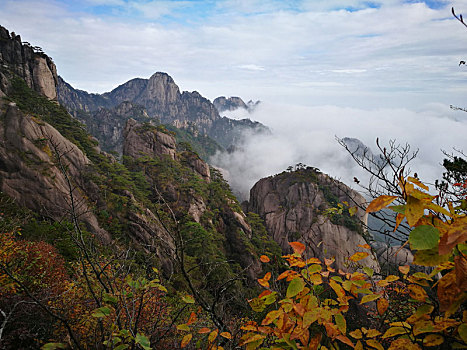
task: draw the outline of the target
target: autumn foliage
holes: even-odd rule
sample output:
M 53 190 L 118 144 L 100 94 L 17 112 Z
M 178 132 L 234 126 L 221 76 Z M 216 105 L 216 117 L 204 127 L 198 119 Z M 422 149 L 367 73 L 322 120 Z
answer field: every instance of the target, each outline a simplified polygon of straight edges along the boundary
M 441 206 L 437 197 L 429 194 L 428 187 L 417 179 L 400 177 L 399 182 L 402 192 L 403 205 L 390 206 L 399 197 L 383 195 L 373 200 L 367 208 L 367 212 L 391 209 L 397 217 L 397 226 L 405 219 L 412 229 L 407 243 L 415 253 L 414 266 L 399 266 L 399 275 L 376 276 L 373 270 L 362 266 L 358 271 L 351 273 L 333 269 L 333 259 L 322 262 L 315 258 L 305 256 L 306 247 L 298 241 L 289 243 L 295 253 L 283 256 L 290 268 L 274 278 L 269 272 L 257 282 L 266 289 L 256 298 L 249 301 L 251 309 L 264 315 L 259 322 L 251 320 L 243 325 L 242 345 L 247 349 L 335 349 L 345 347 L 360 349 L 382 349 L 467 348 L 467 312 L 465 307 L 467 295 L 467 216 L 461 205 L 450 201 Z M 365 313 L 365 325 L 349 323 L 353 310 Z M 362 251 L 348 258 L 355 264 L 369 254 L 364 250 L 371 247 L 361 245 Z M 285 293 L 271 287 L 273 280 L 276 287 L 281 280 L 286 282 Z M 268 259 L 262 257 L 261 261 L 266 264 Z

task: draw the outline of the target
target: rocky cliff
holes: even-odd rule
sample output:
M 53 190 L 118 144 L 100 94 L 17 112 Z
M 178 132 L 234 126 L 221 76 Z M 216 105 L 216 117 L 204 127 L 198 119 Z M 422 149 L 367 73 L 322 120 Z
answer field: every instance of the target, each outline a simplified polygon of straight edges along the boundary
M 182 92 L 171 77 L 165 73 L 157 72 L 148 79 L 135 78 L 104 94 L 90 94 L 86 92 L 74 89 L 62 79 L 58 79 L 58 100 L 76 117 L 86 123 L 90 132 L 106 147 L 109 135 L 104 133 L 102 129 L 88 125 L 95 124 L 104 124 L 99 120 L 104 117 L 106 126 L 111 129 L 113 135 L 121 135 L 126 120 L 130 118 L 138 119 L 136 115 L 125 115 L 122 119 L 122 114 L 115 111 L 115 107 L 124 102 L 130 102 L 134 106 L 139 106 L 147 112 L 148 117 L 155 122 L 174 126 L 180 129 L 189 130 L 195 130 L 202 135 L 208 136 L 225 148 L 229 147 L 233 142 L 238 142 L 238 135 L 248 130 L 254 133 L 268 129 L 261 124 L 245 120 L 239 121 L 220 117 L 216 107 L 208 100 L 195 91 L 191 92 Z M 121 144 L 109 148 L 117 151 L 121 151 Z M 103 113 L 102 108 L 109 111 Z
M 2 139 L 0 146 L 0 187 L 2 192 L 15 199 L 20 204 L 44 216 L 49 217 L 58 221 L 70 215 L 71 205 L 69 199 L 72 192 L 75 200 L 76 215 L 84 222 L 89 230 L 106 242 L 110 241 L 110 235 L 99 226 L 96 216 L 91 212 L 83 192 L 95 185 L 86 181 L 83 176 L 87 171 L 90 161 L 78 147 L 65 138 L 53 127 L 34 116 L 23 113 L 14 103 L 10 103 L 1 115 L 0 132 Z M 57 155 L 61 156 L 60 162 L 68 169 L 66 175 L 57 162 Z M 66 176 L 72 179 L 71 190 Z
M 6 95 L 8 83 L 7 73 L 13 73 L 22 78 L 30 88 L 50 99 L 55 100 L 57 96 L 56 88 L 58 79 L 56 67 L 51 58 L 42 52 L 41 48 L 32 46 L 28 43 L 21 41 L 21 37 L 13 32 L 10 34 L 8 30 L 1 26 L 0 27 L 0 97 Z
M 259 253 L 251 242 L 254 233 L 238 203 L 231 193 L 227 183 L 223 179 L 219 172 L 209 167 L 197 154 L 190 151 L 177 149 L 175 138 L 161 126 L 142 124 L 130 119 L 125 126 L 123 151 L 128 169 L 142 170 L 152 187 L 156 189 L 156 200 L 163 198 L 181 224 L 182 230 L 186 236 L 188 249 L 193 254 L 206 255 L 203 249 L 212 250 L 211 255 L 231 258 L 245 268 L 248 274 L 252 278 L 256 277 L 261 269 L 257 256 Z M 204 241 L 205 247 L 192 247 L 190 241 L 198 239 L 192 236 L 197 233 L 208 238 Z M 214 242 L 208 241 L 211 236 Z
M 226 98 L 225 96 L 221 96 L 214 99 L 213 103 L 219 113 L 221 113 L 225 111 L 231 111 L 235 110 L 239 108 L 246 109 L 248 109 L 248 107 L 243 100 L 239 97 L 232 97 Z
M 307 168 L 291 172 L 284 172 L 275 176 L 262 179 L 254 185 L 250 193 L 250 200 L 247 206 L 247 210 L 258 214 L 265 222 L 267 230 L 272 237 L 282 248 L 284 252 L 291 251 L 288 242 L 299 241 L 307 245 L 307 254 L 321 259 L 335 257 L 337 267 L 346 270 L 350 267 L 347 259 L 357 251 L 363 251 L 358 245 L 366 244 L 364 233 L 360 221 L 367 220 L 364 211 L 359 209 L 355 216 L 351 217 L 348 212 L 344 211 L 331 217 L 324 215 L 326 209 L 332 208 L 345 201 L 352 205 L 352 203 L 365 204 L 364 198 L 343 184 L 312 168 Z M 361 261 L 364 265 L 379 271 L 379 267 L 375 257 L 370 256 Z
M 246 110 L 250 113 L 254 111 L 256 107 L 260 104 L 260 101 L 252 102 L 254 101 L 250 100 L 246 103 L 239 97 L 234 96 L 227 98 L 225 96 L 221 96 L 214 99 L 213 103 L 216 108 L 220 114 L 226 111 L 233 111 L 237 109 L 242 109 Z

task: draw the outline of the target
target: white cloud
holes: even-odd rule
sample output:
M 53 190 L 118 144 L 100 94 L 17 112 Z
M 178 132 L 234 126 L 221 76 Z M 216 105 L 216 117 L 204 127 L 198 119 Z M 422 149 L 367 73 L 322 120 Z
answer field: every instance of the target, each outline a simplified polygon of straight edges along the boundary
M 258 71 L 263 71 L 266 69 L 262 66 L 261 66 L 253 64 L 246 64 L 244 65 L 239 65 L 238 68 L 245 69 L 245 70 Z
M 352 186 L 354 175 L 364 182 L 367 176 L 350 158 L 346 152 L 337 142 L 335 138 L 353 137 L 359 139 L 375 152 L 377 137 L 384 146 L 392 139 L 401 144 L 409 143 L 413 150 L 419 149 L 418 157 L 413 163 L 412 168 L 425 181 L 433 181 L 441 176 L 443 154 L 441 150 L 451 151 L 453 147 L 460 148 L 465 147 L 465 136 L 467 132 L 467 118 L 465 113 L 452 111 L 445 105 L 431 105 L 417 112 L 406 109 L 374 109 L 368 110 L 330 106 L 312 107 L 302 107 L 286 105 L 275 105 L 262 103 L 251 117 L 271 126 L 274 134 L 244 138 L 243 150 L 230 154 L 223 154 L 213 158 L 214 164 L 228 170 L 230 184 L 246 198 L 252 185 L 261 178 L 283 171 L 290 165 L 294 165 L 300 162 L 320 169 L 324 172 L 342 180 Z

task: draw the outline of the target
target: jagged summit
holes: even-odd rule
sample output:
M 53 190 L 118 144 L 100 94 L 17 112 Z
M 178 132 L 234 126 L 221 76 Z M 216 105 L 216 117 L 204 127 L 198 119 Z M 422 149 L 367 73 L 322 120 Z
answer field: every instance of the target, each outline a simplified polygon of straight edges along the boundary
M 238 109 L 242 109 L 246 110 L 251 113 L 259 105 L 260 101 L 253 102 L 251 99 L 246 104 L 240 97 L 234 96 L 228 98 L 224 96 L 221 96 L 214 99 L 213 103 L 219 113 L 227 111 L 233 111 Z
M 213 103 L 196 91 L 190 92 L 186 91 L 182 92 L 171 76 L 162 72 L 157 72 L 148 79 L 135 78 L 104 94 L 90 94 L 84 91 L 75 89 L 59 77 L 58 82 L 58 101 L 68 109 L 71 114 L 79 119 L 87 125 L 99 124 L 97 112 L 104 108 L 110 112 L 123 102 L 127 101 L 144 108 L 149 118 L 155 122 L 174 126 L 179 129 L 192 130 L 197 134 L 208 136 L 220 145 L 225 148 L 240 140 L 238 135 L 247 130 L 254 132 L 262 132 L 268 129 L 264 125 L 246 120 L 234 120 L 229 118 L 221 117 Z M 113 133 L 96 133 L 94 128 L 87 129 L 106 146 L 108 138 L 122 134 L 124 122 L 130 117 L 116 114 L 113 118 L 107 114 L 106 122 Z M 121 144 L 106 149 L 120 152 Z M 243 106 L 248 107 L 242 100 Z
M 10 33 L 6 28 L 0 26 L 0 97 L 5 96 L 7 92 L 7 88 L 9 83 L 6 75 L 11 72 L 23 79 L 30 88 L 52 100 L 57 99 L 56 87 L 58 80 L 56 67 L 51 58 L 44 53 L 40 47 L 34 46 L 27 42 L 22 42 L 21 37 L 13 32 Z

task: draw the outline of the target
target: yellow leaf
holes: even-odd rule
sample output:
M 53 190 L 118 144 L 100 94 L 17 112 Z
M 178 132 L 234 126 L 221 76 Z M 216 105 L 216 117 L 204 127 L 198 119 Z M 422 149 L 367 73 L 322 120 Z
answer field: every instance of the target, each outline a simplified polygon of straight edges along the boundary
M 360 303 L 361 304 L 362 304 L 373 301 L 380 298 L 382 296 L 379 294 L 372 294 L 368 295 L 365 295 L 362 299 Z
M 379 330 L 373 329 L 369 329 L 367 333 L 366 332 L 366 337 L 371 338 L 377 337 L 377 336 L 381 335 L 381 332 L 377 331 Z
M 433 323 L 430 321 L 419 321 L 415 323 L 413 327 L 413 333 L 415 336 L 420 334 L 425 333 L 433 332 L 434 328 Z
M 191 333 L 186 335 L 185 335 L 182 340 L 181 343 L 181 348 L 183 348 L 187 346 L 191 340 L 192 339 L 192 335 Z
M 359 244 L 356 246 L 367 249 L 371 249 L 371 246 L 369 244 L 365 244 L 361 245 L 363 244 Z
M 354 262 L 356 262 L 365 258 L 370 254 L 366 252 L 357 252 L 348 259 Z
M 415 226 L 419 220 L 424 214 L 424 208 L 425 210 L 424 202 L 414 197 L 410 196 L 407 198 L 407 202 L 405 212 L 408 224 L 411 226 Z
M 188 325 L 186 324 L 180 324 L 179 326 L 178 324 L 176 328 L 179 330 L 184 331 L 190 331 L 190 329 Z
M 298 242 L 289 242 L 290 247 L 291 246 L 295 253 L 300 255 L 304 252 L 306 248 L 302 243 Z
M 421 349 L 418 345 L 411 342 L 410 339 L 404 338 L 400 338 L 395 340 L 394 340 L 388 350 L 419 350 Z
M 407 329 L 403 327 L 391 327 L 386 331 L 382 337 L 383 339 L 396 336 L 398 335 L 407 334 L 411 332 Z
M 362 339 L 362 332 L 358 329 L 355 330 L 351 332 L 349 332 L 349 335 L 353 337 L 355 339 Z
M 261 262 L 266 263 L 270 262 L 270 261 L 269 257 L 265 255 L 261 255 L 260 260 Z
M 385 207 L 394 201 L 397 197 L 398 196 L 391 196 L 383 195 L 374 199 L 369 205 L 366 210 L 367 213 L 374 212 L 378 211 Z
M 426 346 L 437 346 L 443 343 L 444 342 L 444 338 L 441 335 L 437 334 L 428 334 L 423 340 L 423 344 Z
M 408 181 L 428 191 L 429 190 L 428 186 L 424 185 L 418 178 L 410 177 L 408 177 L 407 180 Z
M 274 310 L 270 312 L 269 312 L 263 320 L 261 324 L 264 325 L 268 325 L 274 321 L 276 319 L 282 314 L 282 311 L 280 310 Z
M 213 331 L 209 334 L 208 338 L 208 342 L 212 343 L 217 337 L 218 333 L 218 330 L 217 329 Z
M 411 297 L 416 300 L 421 301 L 425 301 L 427 295 L 425 291 L 421 286 L 413 284 L 412 284 L 408 286 L 410 297 Z
M 373 339 L 368 339 L 370 340 L 366 340 L 367 345 L 371 347 L 375 348 L 379 350 L 384 350 L 383 346 L 377 341 Z

